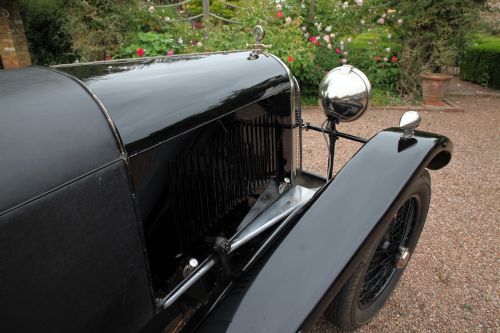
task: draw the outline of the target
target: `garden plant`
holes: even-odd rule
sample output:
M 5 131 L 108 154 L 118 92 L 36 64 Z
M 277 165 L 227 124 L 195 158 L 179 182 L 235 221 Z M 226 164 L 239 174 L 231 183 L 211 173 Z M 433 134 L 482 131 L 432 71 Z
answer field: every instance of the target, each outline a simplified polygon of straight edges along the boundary
M 486 0 L 447 0 L 438 2 L 431 0 L 356 0 L 342 1 L 320 0 L 313 1 L 295 0 L 210 0 L 210 12 L 231 22 L 211 17 L 209 34 L 207 39 L 201 0 L 182 2 L 174 0 L 91 0 L 87 1 L 43 0 L 36 3 L 20 0 L 28 27 L 27 32 L 36 63 L 56 63 L 76 59 L 84 61 L 190 53 L 242 49 L 253 43 L 251 29 L 258 23 L 266 28 L 265 43 L 273 45 L 269 51 L 278 56 L 291 68 L 301 85 L 306 103 L 316 103 L 317 86 L 326 71 L 343 64 L 350 64 L 364 71 L 374 86 L 374 103 L 379 104 L 401 103 L 405 97 L 413 102 L 420 90 L 419 74 L 423 71 L 439 71 L 444 68 L 458 65 L 473 25 Z M 46 24 L 51 20 L 54 32 L 46 32 L 44 36 L 52 43 L 46 48 L 39 44 L 41 26 Z M 47 8 L 52 8 L 50 17 L 46 15 Z M 50 34 L 58 36 L 55 40 Z

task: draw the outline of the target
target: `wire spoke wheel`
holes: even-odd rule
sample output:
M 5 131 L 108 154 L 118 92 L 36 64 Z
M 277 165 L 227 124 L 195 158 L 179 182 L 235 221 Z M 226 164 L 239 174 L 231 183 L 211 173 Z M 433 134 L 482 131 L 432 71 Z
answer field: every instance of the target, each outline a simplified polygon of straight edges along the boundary
M 359 299 L 359 303 L 360 308 L 365 308 L 371 304 L 380 294 L 388 284 L 398 269 L 397 264 L 399 257 L 401 247 L 407 248 L 409 235 L 416 219 L 417 201 L 413 196 L 404 203 L 395 216 L 377 249 L 372 260 L 369 265 L 362 285 Z
M 430 174 L 424 170 L 405 190 L 404 196 L 395 210 L 395 215 L 385 217 L 372 232 L 363 246 L 358 265 L 350 277 L 335 297 L 325 313 L 325 317 L 341 329 L 347 331 L 353 331 L 373 318 L 383 306 L 396 287 L 411 257 L 424 226 L 429 206 L 431 193 Z

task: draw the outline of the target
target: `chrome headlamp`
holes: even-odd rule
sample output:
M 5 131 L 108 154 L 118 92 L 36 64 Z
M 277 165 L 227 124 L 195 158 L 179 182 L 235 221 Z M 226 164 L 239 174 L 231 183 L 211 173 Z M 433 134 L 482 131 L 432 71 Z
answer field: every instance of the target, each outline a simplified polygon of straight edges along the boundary
M 327 73 L 320 84 L 319 93 L 319 103 L 328 118 L 333 118 L 339 121 L 347 122 L 352 121 L 361 116 L 368 107 L 372 95 L 370 82 L 364 73 L 350 65 L 346 65 L 336 68 Z

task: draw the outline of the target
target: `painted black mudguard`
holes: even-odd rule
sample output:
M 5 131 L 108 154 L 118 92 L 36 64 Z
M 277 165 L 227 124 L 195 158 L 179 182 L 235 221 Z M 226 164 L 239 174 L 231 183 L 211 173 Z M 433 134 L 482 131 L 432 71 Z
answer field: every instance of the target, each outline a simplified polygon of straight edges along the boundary
M 238 281 L 209 315 L 199 328 L 199 332 L 294 332 L 309 327 L 323 311 L 356 266 L 365 241 L 377 230 L 383 226 L 379 222 L 395 213 L 408 187 L 424 168 L 438 169 L 446 165 L 451 159 L 452 143 L 445 137 L 429 133 L 416 131 L 414 137 L 408 140 L 400 140 L 401 129 L 389 129 L 375 135 L 317 195 L 311 203 L 297 216 L 295 225 L 275 248 Z

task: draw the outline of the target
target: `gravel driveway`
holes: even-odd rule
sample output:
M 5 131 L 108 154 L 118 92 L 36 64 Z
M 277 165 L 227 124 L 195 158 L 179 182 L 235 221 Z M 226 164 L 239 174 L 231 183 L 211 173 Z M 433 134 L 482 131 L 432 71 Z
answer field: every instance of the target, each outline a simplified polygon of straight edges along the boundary
M 358 332 L 500 332 L 499 278 L 500 274 L 500 227 L 500 92 L 456 80 L 452 84 L 452 94 L 448 100 L 463 108 L 464 112 L 421 111 L 422 123 L 418 129 L 444 134 L 454 142 L 454 155 L 452 161 L 446 168 L 432 172 L 432 198 L 427 222 L 411 262 L 396 291 L 374 321 L 361 328 Z M 371 109 L 357 122 L 340 124 L 339 130 L 369 138 L 382 129 L 397 125 L 403 111 Z M 307 132 L 304 141 L 304 169 L 325 175 L 326 165 L 326 148 L 324 139 L 319 133 Z M 352 154 L 359 148 L 358 144 L 340 140 L 337 147 L 336 169 L 345 163 Z M 323 123 L 324 117 L 318 108 L 307 108 L 303 115 L 305 120 L 317 125 Z M 322 317 L 311 332 L 338 332 Z

